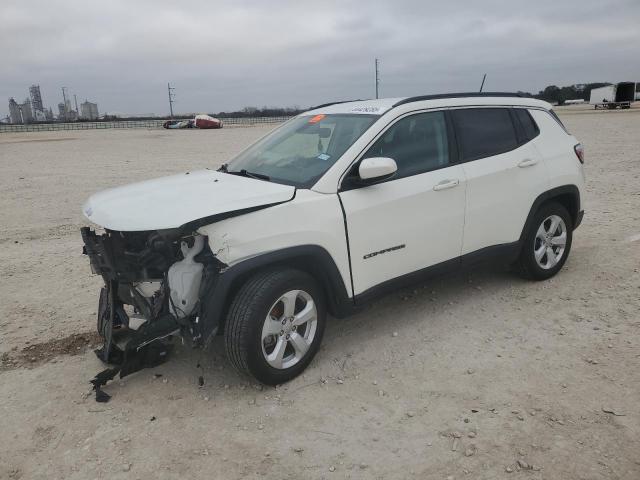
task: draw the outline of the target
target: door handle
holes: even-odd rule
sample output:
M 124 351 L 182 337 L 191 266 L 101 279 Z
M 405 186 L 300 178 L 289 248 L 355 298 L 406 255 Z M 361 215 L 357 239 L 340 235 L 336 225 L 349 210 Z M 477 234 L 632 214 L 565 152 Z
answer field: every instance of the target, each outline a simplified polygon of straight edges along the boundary
M 458 179 L 454 179 L 452 180 L 444 180 L 435 185 L 433 188 L 434 191 L 439 191 L 455 187 L 460 183 Z
M 536 159 L 524 159 L 526 160 L 522 160 L 518 165 L 518 167 L 523 168 L 529 167 L 534 165 L 538 163 L 538 160 Z

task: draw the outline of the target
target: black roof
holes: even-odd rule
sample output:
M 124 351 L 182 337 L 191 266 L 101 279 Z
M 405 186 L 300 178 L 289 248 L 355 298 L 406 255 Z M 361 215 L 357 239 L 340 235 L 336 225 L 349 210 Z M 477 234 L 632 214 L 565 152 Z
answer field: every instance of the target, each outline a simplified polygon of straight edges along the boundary
M 428 95 L 409 97 L 395 103 L 392 108 L 405 104 L 419 101 L 430 100 L 453 98 L 482 97 L 514 97 L 527 98 L 529 96 L 521 93 L 503 92 L 464 92 L 460 93 L 449 93 Z

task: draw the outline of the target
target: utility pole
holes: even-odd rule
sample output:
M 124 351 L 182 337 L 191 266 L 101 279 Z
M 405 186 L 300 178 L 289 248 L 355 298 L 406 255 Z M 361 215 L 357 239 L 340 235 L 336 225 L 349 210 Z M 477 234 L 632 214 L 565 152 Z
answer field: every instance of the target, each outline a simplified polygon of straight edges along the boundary
M 487 74 L 485 73 L 483 77 L 479 92 L 482 92 L 485 81 Z
M 171 87 L 169 82 L 167 85 L 168 89 L 168 95 L 170 110 L 170 118 L 173 118 L 173 106 L 175 95 L 173 92 L 174 89 L 175 91 L 175 87 Z
M 379 97 L 379 61 L 376 57 L 375 60 L 375 98 L 378 99 Z

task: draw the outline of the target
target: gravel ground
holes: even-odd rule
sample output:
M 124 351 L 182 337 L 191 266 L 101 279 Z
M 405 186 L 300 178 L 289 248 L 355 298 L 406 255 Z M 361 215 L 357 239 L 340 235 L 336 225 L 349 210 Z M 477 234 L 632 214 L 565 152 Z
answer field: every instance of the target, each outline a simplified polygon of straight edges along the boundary
M 88 380 L 103 367 L 91 352 L 99 279 L 90 275 L 87 259 L 80 254 L 81 205 L 92 192 L 128 182 L 221 163 L 269 128 L 231 128 L 218 131 L 82 131 L 0 135 L 0 355 L 0 415 L 0 477 L 13 479 L 360 478 L 494 479 L 499 478 L 560 479 L 640 479 L 640 315 L 640 111 L 598 112 L 568 109 L 559 111 L 567 126 L 585 144 L 588 180 L 586 218 L 574 237 L 572 253 L 563 271 L 549 282 L 529 283 L 499 269 L 482 268 L 436 279 L 388 296 L 350 319 L 329 321 L 322 349 L 304 376 L 277 388 L 258 386 L 237 375 L 223 356 L 221 342 L 214 342 L 214 352 L 205 353 L 177 345 L 172 361 L 108 385 L 111 403 L 97 404 L 89 393 Z M 206 383 L 198 389 L 200 374 Z

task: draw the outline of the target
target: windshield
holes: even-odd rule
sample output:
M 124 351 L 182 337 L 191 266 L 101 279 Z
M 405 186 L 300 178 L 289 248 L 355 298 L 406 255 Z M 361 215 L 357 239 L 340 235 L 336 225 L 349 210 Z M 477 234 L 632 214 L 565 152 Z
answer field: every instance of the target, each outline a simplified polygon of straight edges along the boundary
M 348 114 L 313 115 L 294 118 L 256 143 L 240 154 L 225 167 L 228 173 L 240 173 L 302 188 L 307 188 L 313 185 L 368 128 L 377 120 L 378 115 Z

